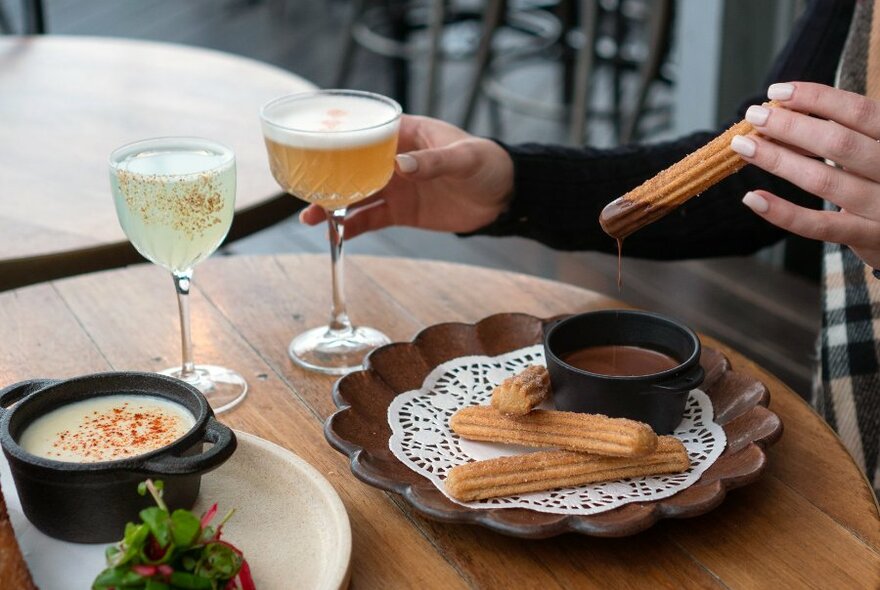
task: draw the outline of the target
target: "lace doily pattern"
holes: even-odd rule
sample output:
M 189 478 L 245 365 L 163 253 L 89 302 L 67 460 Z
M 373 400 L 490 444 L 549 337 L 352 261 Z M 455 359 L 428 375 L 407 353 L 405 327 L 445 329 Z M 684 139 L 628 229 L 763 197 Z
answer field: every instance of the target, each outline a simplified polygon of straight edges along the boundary
M 466 503 L 459 502 L 447 495 L 443 483 L 451 467 L 477 459 L 530 451 L 523 447 L 477 444 L 461 439 L 448 426 L 450 417 L 461 407 L 488 404 L 493 388 L 507 378 L 534 364 L 544 364 L 543 345 L 534 345 L 497 356 L 471 356 L 457 358 L 438 366 L 429 374 L 420 388 L 398 395 L 388 407 L 388 420 L 392 431 L 389 446 L 394 455 L 407 466 L 427 478 L 453 502 L 475 509 L 515 507 L 556 514 L 589 515 L 604 512 L 632 502 L 646 502 L 668 497 L 694 484 L 722 453 L 726 445 L 726 436 L 721 426 L 713 422 L 713 408 L 708 396 L 698 389 L 690 393 L 682 422 L 673 434 L 683 442 L 691 462 L 690 470 L 680 474 L 637 478 Z

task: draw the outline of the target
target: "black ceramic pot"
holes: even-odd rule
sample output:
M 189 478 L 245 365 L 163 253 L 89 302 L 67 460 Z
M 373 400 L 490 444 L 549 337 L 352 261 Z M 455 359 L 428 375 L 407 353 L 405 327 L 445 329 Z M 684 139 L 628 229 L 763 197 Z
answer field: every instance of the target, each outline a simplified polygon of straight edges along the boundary
M 195 388 L 179 380 L 152 373 L 119 372 L 96 374 L 65 380 L 34 380 L 22 382 L 0 390 L 0 413 L 0 442 L 10 467 L 25 515 L 39 530 L 52 537 L 68 541 L 87 543 L 110 542 L 121 539 L 127 522 L 136 521 L 140 510 L 153 504 L 152 498 L 138 495 L 137 484 L 147 478 L 160 479 L 165 482 L 164 498 L 171 509 L 192 507 L 199 492 L 201 474 L 219 466 L 235 452 L 236 444 L 234 433 L 216 420 L 204 396 Z M 195 416 L 195 426 L 175 442 L 152 452 L 119 460 L 93 463 L 62 462 L 38 457 L 25 451 L 18 443 L 22 433 L 31 422 L 62 405 L 90 398 L 115 394 L 163 397 L 183 405 Z M 204 442 L 214 444 L 203 453 Z
M 681 420 L 689 391 L 702 383 L 705 374 L 700 364 L 701 344 L 696 334 L 681 323 L 654 313 L 629 310 L 604 310 L 571 316 L 551 326 L 545 334 L 544 344 L 546 361 L 551 380 L 556 408 L 561 410 L 603 414 L 615 417 L 625 417 L 647 423 L 659 434 L 671 433 Z M 567 354 L 589 346 L 621 345 L 636 346 L 653 350 L 669 355 L 681 364 L 672 369 L 648 375 L 632 376 L 612 376 L 594 373 L 574 367 L 560 359 Z

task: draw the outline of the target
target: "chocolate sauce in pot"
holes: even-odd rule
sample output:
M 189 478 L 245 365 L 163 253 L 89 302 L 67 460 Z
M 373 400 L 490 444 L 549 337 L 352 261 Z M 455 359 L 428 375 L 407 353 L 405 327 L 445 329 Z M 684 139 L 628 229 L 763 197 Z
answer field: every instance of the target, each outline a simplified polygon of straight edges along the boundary
M 561 356 L 561 360 L 574 367 L 594 373 L 612 376 L 637 376 L 650 375 L 678 367 L 681 363 L 669 355 L 653 350 L 636 346 L 620 345 L 607 345 L 588 347 L 574 351 Z

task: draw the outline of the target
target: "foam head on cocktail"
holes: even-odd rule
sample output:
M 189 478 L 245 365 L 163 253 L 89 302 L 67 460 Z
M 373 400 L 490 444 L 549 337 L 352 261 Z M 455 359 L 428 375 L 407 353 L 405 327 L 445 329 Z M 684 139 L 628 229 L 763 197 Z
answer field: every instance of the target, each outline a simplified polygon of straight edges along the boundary
M 396 105 L 363 97 L 343 94 L 318 94 L 294 100 L 278 101 L 265 106 L 262 124 L 272 173 L 280 185 L 289 193 L 330 210 L 340 209 L 373 194 L 385 186 L 393 173 L 399 122 L 399 109 Z

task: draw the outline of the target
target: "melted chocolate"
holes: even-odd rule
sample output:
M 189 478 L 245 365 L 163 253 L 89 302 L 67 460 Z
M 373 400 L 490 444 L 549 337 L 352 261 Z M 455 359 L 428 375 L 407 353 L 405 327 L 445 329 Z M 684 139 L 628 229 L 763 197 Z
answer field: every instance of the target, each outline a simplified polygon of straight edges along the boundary
M 654 374 L 677 367 L 681 363 L 669 355 L 653 350 L 635 346 L 619 345 L 606 345 L 583 348 L 566 354 L 561 357 L 564 362 L 574 367 L 594 373 L 612 376 L 640 376 Z
M 618 292 L 621 292 L 622 288 L 622 247 L 623 239 L 621 238 L 616 239 L 618 252 L 618 271 L 617 282 Z
M 662 202 L 648 202 L 640 200 L 631 200 L 625 196 L 614 200 L 606 205 L 600 213 L 599 222 L 606 234 L 615 239 L 623 239 L 639 229 L 663 217 L 675 208 Z

